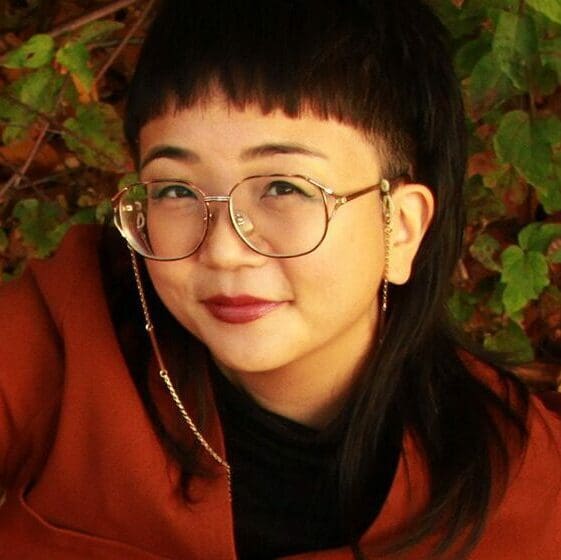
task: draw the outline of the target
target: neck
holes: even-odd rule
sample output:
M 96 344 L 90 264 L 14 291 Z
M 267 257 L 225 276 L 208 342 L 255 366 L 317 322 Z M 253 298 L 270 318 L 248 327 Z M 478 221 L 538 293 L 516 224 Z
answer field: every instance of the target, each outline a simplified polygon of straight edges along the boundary
M 233 371 L 216 362 L 219 368 L 233 384 L 240 386 L 263 408 L 299 423 L 315 429 L 323 429 L 341 412 L 364 366 L 366 358 L 371 346 L 372 334 L 368 333 L 357 340 L 355 332 L 345 344 L 323 348 L 287 366 L 267 371 L 251 372 Z M 346 352 L 340 351 L 342 345 Z

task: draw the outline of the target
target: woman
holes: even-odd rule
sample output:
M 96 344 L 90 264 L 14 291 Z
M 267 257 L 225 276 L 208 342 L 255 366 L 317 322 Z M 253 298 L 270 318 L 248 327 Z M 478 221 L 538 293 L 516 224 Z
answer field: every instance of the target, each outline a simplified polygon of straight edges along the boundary
M 115 196 L 116 224 L 132 250 L 132 273 L 124 244 L 109 231 L 75 229 L 51 261 L 32 264 L 21 279 L 1 289 L 1 331 L 1 481 L 8 491 L 0 515 L 0 557 L 13 558 L 386 558 L 557 559 L 561 549 L 561 402 L 553 395 L 546 406 L 480 352 L 467 347 L 449 323 L 446 307 L 449 279 L 460 250 L 462 226 L 461 193 L 465 159 L 462 104 L 439 22 L 421 2 L 409 0 L 391 2 L 292 0 L 241 3 L 165 1 L 146 39 L 130 92 L 124 125 L 141 179 Z

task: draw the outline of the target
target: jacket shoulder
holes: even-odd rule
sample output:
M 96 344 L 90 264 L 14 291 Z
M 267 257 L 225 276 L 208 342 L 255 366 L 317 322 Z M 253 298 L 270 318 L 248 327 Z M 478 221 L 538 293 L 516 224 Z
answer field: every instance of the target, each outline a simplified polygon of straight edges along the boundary
M 70 229 L 57 250 L 50 258 L 30 261 L 28 267 L 42 296 L 48 307 L 55 322 L 59 328 L 63 320 L 66 307 L 76 289 L 78 284 L 85 276 L 97 274 L 99 269 L 98 248 L 101 236 L 101 228 L 97 226 L 78 225 Z
M 98 228 L 76 227 L 69 232 L 55 255 L 44 261 L 32 261 L 19 278 L 0 286 L 0 485 L 9 486 L 11 480 L 25 468 L 32 468 L 48 440 L 51 425 L 55 419 L 61 387 L 64 381 L 64 341 L 61 333 L 66 306 L 81 276 L 93 273 L 97 260 L 96 248 L 100 233 Z

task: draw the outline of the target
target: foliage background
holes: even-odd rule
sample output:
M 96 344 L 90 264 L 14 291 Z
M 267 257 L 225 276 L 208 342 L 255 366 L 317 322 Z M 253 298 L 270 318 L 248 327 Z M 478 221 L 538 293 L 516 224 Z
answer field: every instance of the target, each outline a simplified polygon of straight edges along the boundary
M 470 160 L 465 192 L 468 221 L 465 233 L 464 250 L 454 277 L 450 309 L 466 331 L 489 349 L 512 352 L 513 369 L 538 389 L 561 383 L 561 0 L 428 0 L 451 31 L 457 71 L 464 88 L 470 138 Z M 154 7 L 154 0 L 0 0 L 0 273 L 3 283 L 18 275 L 29 257 L 48 257 L 72 224 L 106 221 L 111 217 L 110 197 L 120 183 L 129 179 L 134 170 L 123 141 L 120 115 L 143 33 Z

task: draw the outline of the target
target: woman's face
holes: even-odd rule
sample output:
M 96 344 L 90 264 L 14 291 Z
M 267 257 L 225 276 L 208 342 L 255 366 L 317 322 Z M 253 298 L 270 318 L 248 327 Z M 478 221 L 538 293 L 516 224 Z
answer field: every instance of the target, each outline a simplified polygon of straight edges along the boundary
M 359 360 L 368 349 L 374 337 L 378 316 L 377 295 L 382 278 L 384 258 L 383 230 L 379 192 L 375 191 L 342 206 L 332 219 L 324 242 L 313 253 L 295 258 L 277 259 L 260 255 L 244 244 L 230 224 L 226 203 L 210 202 L 215 219 L 211 221 L 206 239 L 196 254 L 179 261 L 167 262 L 147 261 L 148 270 L 156 290 L 167 307 L 185 328 L 206 344 L 217 360 L 234 372 L 255 372 Z M 178 178 L 189 180 L 208 195 L 227 195 L 233 185 L 248 176 L 278 173 L 306 175 L 333 189 L 337 194 L 347 194 L 380 182 L 380 167 L 375 148 L 355 128 L 330 120 L 322 120 L 311 115 L 288 119 L 280 110 L 264 115 L 258 107 L 250 106 L 243 110 L 236 109 L 217 96 L 207 103 L 176 112 L 171 111 L 151 121 L 142 129 L 140 137 L 141 161 L 149 159 L 140 173 L 143 180 Z

